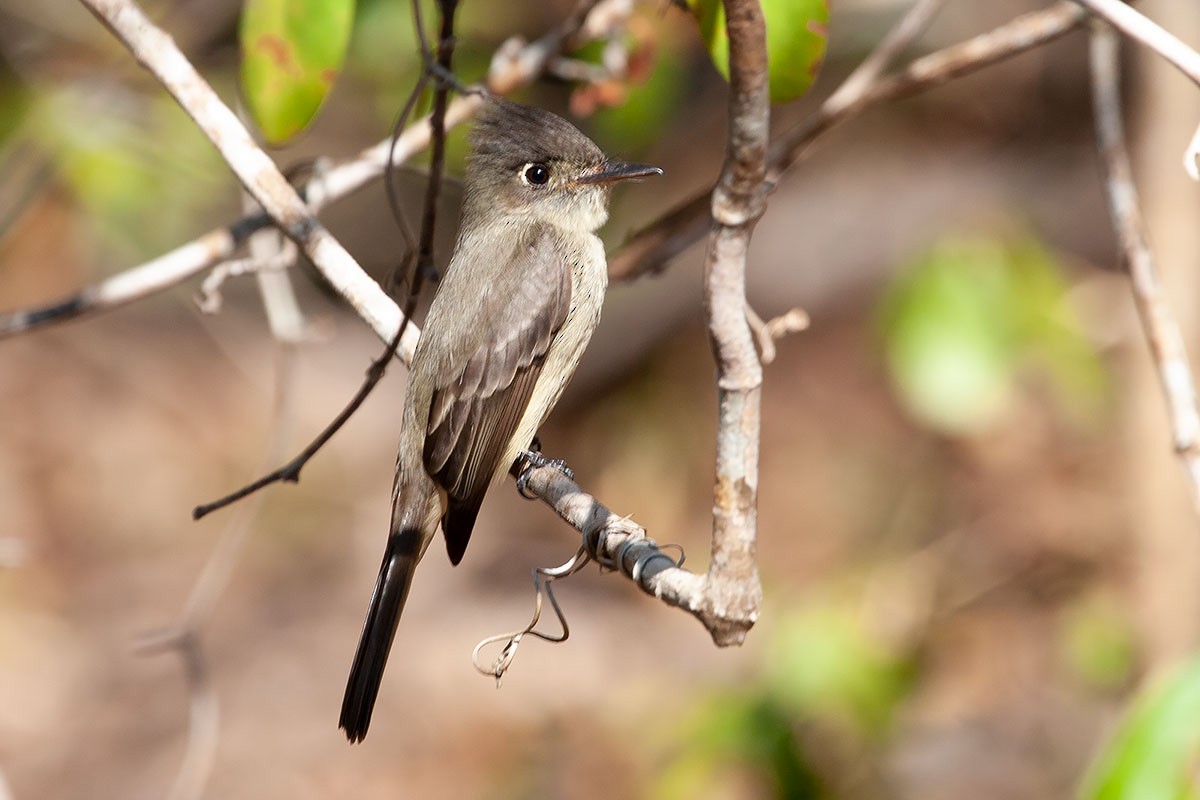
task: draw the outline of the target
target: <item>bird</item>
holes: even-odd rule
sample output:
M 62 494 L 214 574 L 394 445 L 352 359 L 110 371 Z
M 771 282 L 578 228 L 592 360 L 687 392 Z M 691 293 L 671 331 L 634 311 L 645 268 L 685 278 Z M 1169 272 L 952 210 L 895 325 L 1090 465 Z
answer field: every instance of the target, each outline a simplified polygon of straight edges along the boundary
M 463 557 L 485 495 L 529 449 L 537 431 L 562 394 L 598 324 L 607 283 L 606 253 L 596 232 L 607 220 L 610 189 L 615 182 L 664 174 L 658 167 L 609 159 L 595 143 L 568 121 L 546 110 L 490 96 L 485 99 L 473 129 L 465 172 L 462 220 L 452 256 L 428 312 L 409 370 L 392 491 L 392 512 L 386 548 L 347 681 L 339 725 L 352 744 L 366 736 L 396 628 L 418 564 L 440 526 L 451 564 L 457 565 Z

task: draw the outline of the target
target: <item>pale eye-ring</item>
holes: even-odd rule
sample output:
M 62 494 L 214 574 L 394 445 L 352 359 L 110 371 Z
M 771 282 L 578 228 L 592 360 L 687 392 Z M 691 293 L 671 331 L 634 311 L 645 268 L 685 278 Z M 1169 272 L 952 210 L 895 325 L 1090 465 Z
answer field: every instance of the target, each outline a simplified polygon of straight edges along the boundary
M 546 185 L 550 179 L 550 170 L 545 164 L 539 163 L 531 163 L 524 166 L 521 173 L 522 180 L 528 185 L 538 187 Z

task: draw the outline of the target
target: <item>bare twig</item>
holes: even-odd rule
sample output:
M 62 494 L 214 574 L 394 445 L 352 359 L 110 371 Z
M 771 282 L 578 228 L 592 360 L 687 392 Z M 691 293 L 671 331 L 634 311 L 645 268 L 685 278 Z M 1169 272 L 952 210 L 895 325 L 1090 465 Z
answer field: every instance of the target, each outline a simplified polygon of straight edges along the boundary
M 228 260 L 218 264 L 202 282 L 196 300 L 197 307 L 205 314 L 215 314 L 220 312 L 223 304 L 221 288 L 226 280 L 254 273 L 286 269 L 294 264 L 297 253 L 294 243 L 289 240 L 284 240 L 277 253 L 265 255 L 261 258 L 251 257 Z
M 293 285 L 291 267 L 296 263 L 297 251 L 295 243 L 282 236 L 277 229 L 267 229 L 254 233 L 248 244 L 249 255 L 260 267 L 254 272 L 270 329 L 274 338 L 279 342 L 300 343 L 306 335 L 306 323 L 295 294 Z M 256 204 L 249 196 L 243 196 L 243 210 L 253 213 L 258 210 Z
M 800 309 L 794 308 L 784 314 L 765 322 L 749 303 L 746 303 L 746 316 L 758 346 L 760 361 L 764 366 L 774 362 L 776 355 L 775 342 L 787 335 L 806 330 L 810 323 L 808 315 Z
M 729 138 L 724 167 L 712 197 L 712 226 L 705 269 L 705 304 L 709 334 L 718 368 L 718 430 L 711 562 L 706 578 L 705 602 L 710 616 L 706 622 L 717 645 L 739 644 L 756 620 L 762 599 L 756 557 L 757 492 L 762 370 L 746 315 L 745 278 L 751 232 L 767 206 L 765 180 L 770 108 L 767 81 L 765 23 L 759 0 L 723 0 L 730 48 Z
M 1029 50 L 1065 35 L 1080 25 L 1087 15 L 1069 2 L 1062 2 L 1045 10 L 1022 15 L 990 31 L 915 60 L 894 75 L 882 79 L 867 91 L 858 95 L 855 102 L 831 107 L 823 104 L 819 111 L 783 135 L 772 146 L 768 179 L 774 182 L 804 154 L 810 144 L 832 127 L 877 104 L 912 95 Z
M 219 738 L 219 701 L 212 685 L 203 651 L 202 631 L 227 587 L 266 495 L 261 495 L 253 502 L 242 506 L 224 528 L 218 541 L 190 592 L 178 621 L 166 628 L 147 635 L 139 645 L 143 653 L 177 652 L 183 661 L 189 696 L 189 721 L 187 747 L 169 797 L 173 800 L 190 800 L 201 797 L 212 767 Z M 275 404 L 271 434 L 264 457 L 264 464 L 274 464 L 282 457 L 294 415 L 293 371 L 295 343 L 282 339 L 278 343 L 276 367 Z
M 1184 156 L 1184 166 L 1186 171 L 1193 180 L 1200 181 L 1200 127 L 1199 125 L 1189 144 Z
M 70 297 L 40 308 L 0 315 L 0 339 L 32 330 L 48 324 L 62 322 L 86 314 L 116 308 L 174 286 L 231 257 L 253 232 L 270 225 L 270 220 L 264 215 L 242 220 L 229 227 L 217 228 L 178 248 L 143 264 L 125 271 L 85 289 Z
M 899 54 L 913 43 L 926 29 L 946 0 L 917 0 L 909 10 L 823 104 L 823 110 L 832 113 L 852 104 L 877 82 L 880 76 L 894 61 Z
M 1200 53 L 1186 44 L 1122 0 L 1073 0 L 1093 14 L 1105 20 L 1118 30 L 1150 48 L 1177 68 L 1200 87 Z
M 446 130 L 445 119 L 449 87 L 443 80 L 437 80 L 435 84 L 433 108 L 430 120 L 432 139 L 429 173 L 426 188 L 415 272 L 412 284 L 412 295 L 419 295 L 423 278 L 436 274 L 434 247 L 438 198 L 440 193 L 444 171 Z M 452 57 L 454 49 L 454 17 L 458 0 L 439 0 L 440 16 L 440 27 L 436 55 L 436 65 L 443 73 L 450 74 Z M 423 57 L 428 63 L 433 59 L 423 51 Z M 419 9 L 419 2 L 414 2 L 414 8 Z
M 214 764 L 219 740 L 220 707 L 201 644 L 196 635 L 185 635 L 175 647 L 182 657 L 189 691 L 189 716 L 187 748 L 174 782 L 168 795 L 168 800 L 197 800 L 202 797 Z
M 1175 448 L 1187 472 L 1195 510 L 1200 514 L 1200 412 L 1197 408 L 1197 393 L 1181 329 L 1166 298 L 1141 215 L 1124 135 L 1119 92 L 1118 37 L 1108 24 L 1099 23 L 1093 29 L 1090 50 L 1097 141 L 1101 153 L 1110 212 L 1130 278 L 1135 302 L 1157 371 L 1168 410 Z
M 1056 39 L 1075 29 L 1088 16 L 1083 10 L 1065 0 L 1047 9 L 1023 15 L 991 31 L 915 60 L 895 75 L 880 80 L 848 104 L 845 95 L 835 103 L 830 102 L 843 91 L 838 90 L 818 111 L 784 134 L 772 145 L 768 159 L 767 179 L 773 187 L 788 169 L 807 154 L 811 145 L 822 135 L 837 125 L 885 102 L 919 93 Z M 700 239 L 708 228 L 708 192 L 702 192 L 689 199 L 636 233 L 609 261 L 610 281 L 630 280 L 644 274 L 660 271 L 669 260 Z
M 559 470 L 551 466 L 544 466 L 530 471 L 527 490 L 542 499 L 565 521 L 581 533 L 583 545 L 592 559 L 618 570 L 633 581 L 645 592 L 671 605 L 689 611 L 712 631 L 728 627 L 706 600 L 707 579 L 678 566 L 676 559 L 663 552 L 644 530 L 629 519 L 613 513 Z

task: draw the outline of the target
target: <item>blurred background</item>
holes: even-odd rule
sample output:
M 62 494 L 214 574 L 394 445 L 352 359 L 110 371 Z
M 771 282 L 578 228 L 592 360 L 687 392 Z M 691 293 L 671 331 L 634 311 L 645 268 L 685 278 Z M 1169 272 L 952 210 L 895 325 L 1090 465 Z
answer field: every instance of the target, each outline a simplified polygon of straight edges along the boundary
M 246 545 L 201 637 L 221 717 L 206 797 L 753 798 L 1060 798 L 1072 794 L 1138 690 L 1196 648 L 1200 562 L 1196 523 L 1108 221 L 1093 142 L 1084 33 L 911 99 L 874 110 L 831 133 L 782 183 L 753 238 L 749 296 L 763 318 L 801 306 L 813 324 L 783 342 L 765 372 L 759 534 L 766 606 L 743 648 L 717 650 L 696 621 L 591 568 L 557 590 L 573 632 L 564 645 L 527 641 L 500 689 L 470 666 L 479 639 L 523 626 L 532 608 L 530 568 L 565 561 L 578 541 L 543 504 L 523 502 L 508 485 L 490 494 L 465 563 L 452 570 L 436 545 L 421 565 L 367 740 L 350 748 L 336 726 L 341 693 L 382 549 L 405 373 L 396 368 L 295 485 L 271 489 L 251 518 Z M 286 353 L 272 340 L 252 278 L 227 282 L 219 316 L 196 310 L 196 280 L 129 307 L 0 341 L 0 798 L 155 798 L 168 793 L 186 748 L 189 698 L 179 657 L 138 653 L 138 639 L 175 621 L 236 508 L 193 524 L 190 509 L 260 475 L 274 429 L 297 451 L 344 406 L 382 345 L 307 269 L 295 280 L 314 340 Z M 74 1 L 0 0 L 0 312 L 46 305 L 241 216 L 238 189 L 214 151 L 109 34 Z M 611 288 L 603 325 L 541 440 L 602 501 L 707 567 L 715 413 L 714 372 L 700 308 L 702 244 L 657 275 Z M 608 153 L 664 166 L 666 179 L 618 189 L 605 238 L 612 252 L 631 231 L 715 180 L 724 148 L 724 88 L 689 16 L 662 1 L 642 4 L 627 29 L 638 66 L 605 108 L 549 79 L 518 97 L 572 116 Z M 1144 52 L 1127 47 L 1126 93 L 1139 188 L 1171 300 L 1196 352 L 1200 194 L 1178 166 L 1200 112 L 1195 86 Z M 359 0 L 346 68 L 314 127 L 274 156 L 284 166 L 318 155 L 347 156 L 385 137 L 417 69 L 407 3 Z M 237 0 L 184 0 L 146 5 L 229 102 L 237 100 Z M 832 10 L 828 60 L 811 96 L 775 109 L 775 128 L 795 125 L 855 66 L 908 5 L 890 0 L 844 0 Z M 514 32 L 535 38 L 571 9 L 563 3 L 462 4 L 456 70 L 478 80 L 495 48 Z M 328 209 L 329 226 L 382 283 L 396 265 L 401 244 L 378 182 Z M 1039 3 L 948 3 L 915 51 L 929 51 L 983 31 Z M 1200 43 L 1200 6 L 1156 0 L 1138 6 L 1187 42 Z M 439 259 L 448 259 L 459 196 L 447 188 Z M 451 171 L 461 175 L 463 132 L 451 137 Z M 415 198 L 420 175 L 400 178 Z

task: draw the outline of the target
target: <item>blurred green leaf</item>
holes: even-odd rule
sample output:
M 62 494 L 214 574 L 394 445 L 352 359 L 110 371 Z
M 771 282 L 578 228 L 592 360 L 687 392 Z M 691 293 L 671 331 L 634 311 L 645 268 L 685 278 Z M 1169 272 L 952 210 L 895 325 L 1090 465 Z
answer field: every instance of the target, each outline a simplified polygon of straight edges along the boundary
M 824 797 L 818 779 L 805 758 L 786 710 L 762 692 L 718 694 L 704 702 L 693 717 L 683 726 L 681 747 L 677 757 L 658 775 L 652 796 L 660 800 L 684 800 L 729 796 L 747 796 L 747 791 L 723 790 L 730 773 L 740 777 L 740 784 L 751 782 L 759 787 L 772 786 L 772 796 L 785 800 L 799 800 Z M 753 796 L 763 796 L 763 791 L 754 791 Z
M 829 21 L 827 0 L 763 0 L 762 6 L 766 24 L 770 94 L 772 101 L 778 103 L 794 100 L 808 91 L 818 74 L 824 59 L 828 35 L 827 26 Z M 688 0 L 689 6 L 699 22 L 701 33 L 716 68 L 728 81 L 728 37 L 725 24 L 724 8 L 721 0 Z
M 1004 309 L 1007 291 L 1003 265 L 994 247 L 984 244 L 953 243 L 940 245 L 925 260 L 896 280 L 884 301 L 884 334 L 888 365 L 903 402 L 918 419 L 933 428 L 953 433 L 966 432 L 987 425 L 1005 406 L 1010 393 L 1015 353 L 1012 323 Z
M 98 107 L 112 99 L 73 88 L 35 93 L 20 135 L 59 166 L 59 175 L 88 209 L 88 222 L 104 239 L 106 244 L 119 248 L 124 257 L 143 256 L 173 245 L 195 228 L 196 218 L 210 212 L 218 192 L 230 184 L 216 151 L 181 109 L 168 96 L 158 95 L 138 101 L 128 101 L 129 116 L 114 115 L 111 108 Z M 154 225 L 145 224 L 150 215 L 156 220 Z
M 406 93 L 413 81 L 407 80 L 422 64 L 415 30 L 411 3 L 392 0 L 359 0 L 356 7 L 351 40 L 346 59 L 346 71 L 353 70 L 358 76 L 375 81 L 404 82 Z M 435 11 L 431 0 L 422 0 L 422 8 L 425 20 L 436 20 Z
M 948 434 L 968 434 L 989 426 L 1007 409 L 1016 393 L 1018 373 L 1027 366 L 1039 366 L 1063 399 L 1080 407 L 1098 397 L 1104 385 L 1104 374 L 1099 361 L 1066 302 L 1067 286 L 1051 256 L 1032 239 L 1009 244 L 985 240 L 947 240 L 895 280 L 883 300 L 881 317 L 888 368 L 904 406 L 922 423 Z
M 327 95 L 342 66 L 353 24 L 354 4 L 351 0 L 247 0 L 241 20 L 240 39 L 242 54 L 242 87 L 249 110 L 269 143 L 282 144 L 309 124 Z
M 803 731 L 826 738 L 835 736 L 848 751 L 857 751 L 884 733 L 898 705 L 911 689 L 913 671 L 909 659 L 893 653 L 872 638 L 862 624 L 855 601 L 848 604 L 835 600 L 785 614 L 771 632 L 761 674 L 739 688 L 719 691 L 695 705 L 693 713 L 671 730 L 670 741 L 675 758 L 659 773 L 652 796 L 661 800 L 725 797 L 775 797 L 788 800 L 831 796 L 805 749 Z
M 1109 744 L 1093 764 L 1079 794 L 1080 800 L 1194 800 L 1200 796 L 1196 780 L 1196 769 L 1200 754 L 1200 660 L 1192 660 L 1139 698 Z
M 1119 686 L 1128 679 L 1135 665 L 1136 653 L 1135 629 L 1123 608 L 1115 599 L 1101 597 L 1088 597 L 1068 610 L 1064 617 L 1063 645 L 1068 662 L 1073 670 L 1091 685 L 1103 688 Z
M 896 705 L 908 691 L 910 670 L 905 662 L 888 652 L 863 629 L 859 616 L 851 607 L 817 606 L 783 619 L 772 638 L 767 677 L 772 693 L 797 716 L 828 718 L 851 723 L 858 733 L 878 734 L 885 728 Z

